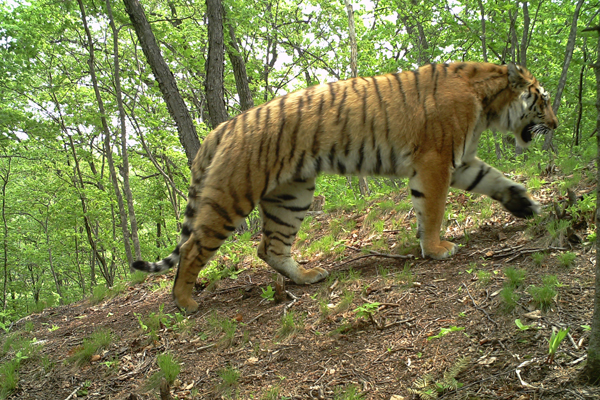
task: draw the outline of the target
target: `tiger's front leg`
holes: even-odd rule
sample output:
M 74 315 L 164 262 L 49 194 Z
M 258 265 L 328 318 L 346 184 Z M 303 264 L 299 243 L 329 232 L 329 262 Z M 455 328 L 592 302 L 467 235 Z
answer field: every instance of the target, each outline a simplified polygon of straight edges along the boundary
M 456 253 L 458 247 L 451 242 L 440 240 L 440 233 L 450 181 L 450 170 L 436 167 L 443 165 L 442 161 L 435 158 L 427 159 L 416 165 L 416 172 L 409 181 L 413 205 L 417 216 L 418 228 L 417 236 L 420 240 L 421 247 L 423 256 L 435 259 L 445 259 Z
M 468 191 L 486 195 L 500 202 L 504 207 L 508 211 L 518 218 L 526 218 L 540 213 L 541 207 L 539 203 L 533 199 L 524 186 L 514 182 L 507 178 L 499 171 L 475 157 L 472 161 L 466 162 L 457 168 L 453 173 L 451 186 Z

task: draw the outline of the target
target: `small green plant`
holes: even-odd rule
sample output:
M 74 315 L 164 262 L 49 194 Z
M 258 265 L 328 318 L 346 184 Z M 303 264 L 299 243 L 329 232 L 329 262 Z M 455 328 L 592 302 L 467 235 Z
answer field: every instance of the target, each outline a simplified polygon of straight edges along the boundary
M 119 370 L 119 360 L 117 357 L 113 357 L 110 361 L 106 361 L 101 363 L 107 367 L 107 375 L 111 375 L 116 374 Z
M 112 341 L 112 334 L 110 330 L 102 329 L 94 332 L 87 338 L 84 339 L 82 345 L 72 356 L 68 358 L 68 361 L 73 362 L 80 366 L 89 362 L 94 354 L 95 354 L 100 350 L 108 347 Z
M 377 313 L 380 303 L 375 302 L 373 303 L 365 303 L 359 307 L 354 310 L 358 318 L 362 318 L 371 322 L 374 326 L 378 326 L 373 316 Z
M 19 381 L 18 372 L 20 365 L 16 360 L 13 360 L 0 364 L 0 398 L 4 399 L 8 397 L 16 388 Z
M 364 394 L 361 394 L 357 386 L 352 384 L 342 387 L 337 387 L 334 391 L 334 400 L 359 400 L 364 398 Z
M 440 333 L 436 335 L 428 337 L 427 340 L 430 340 L 440 338 L 447 335 L 448 333 L 457 331 L 461 331 L 465 329 L 464 327 L 450 326 L 452 327 L 446 328 L 442 328 L 440 329 Z
M 414 280 L 414 278 L 411 269 L 411 265 L 408 261 L 404 265 L 402 272 L 399 273 L 396 278 L 397 282 L 405 287 L 409 288 L 413 286 Z
M 551 337 L 549 341 L 549 348 L 547 362 L 550 365 L 553 361 L 557 351 L 560 344 L 565 338 L 568 335 L 569 329 L 567 326 L 567 329 L 561 329 L 557 332 L 553 331 Z
M 490 282 L 492 277 L 492 273 L 488 271 L 482 270 L 478 270 L 477 273 L 478 280 L 480 285 L 485 286 L 487 286 Z
M 531 328 L 533 326 L 529 325 L 524 325 L 521 321 L 520 319 L 517 319 L 514 321 L 516 325 L 521 331 L 525 331 Z
M 548 310 L 551 306 L 554 298 L 557 294 L 557 292 L 553 285 L 547 284 L 543 284 L 542 286 L 538 286 L 532 285 L 528 290 L 531 296 L 534 303 L 540 310 L 544 311 Z
M 265 288 L 261 288 L 262 293 L 261 294 L 260 296 L 264 299 L 268 301 L 274 301 L 275 299 L 275 291 L 272 287 L 271 285 L 268 285 L 266 289 Z
M 591 331 L 591 326 L 589 325 L 581 325 L 581 327 L 584 331 L 589 332 Z
M 92 305 L 98 304 L 104 300 L 108 295 L 109 290 L 107 286 L 101 284 L 93 288 L 91 297 L 90 302 Z
M 279 386 L 275 386 L 268 389 L 264 392 L 260 398 L 262 400 L 278 400 L 279 398 L 280 389 Z
M 512 268 L 514 267 L 509 267 L 505 269 L 504 273 L 508 280 L 506 283 L 509 287 L 515 288 L 519 287 L 525 279 L 526 275 L 526 271 L 522 269 Z
M 218 391 L 228 397 L 232 396 L 235 390 L 239 383 L 240 373 L 238 370 L 230 366 L 228 366 L 219 370 L 217 373 L 222 381 L 217 387 Z
M 507 285 L 503 287 L 503 288 L 500 292 L 500 298 L 502 301 L 504 311 L 508 313 L 513 311 L 515 308 L 519 299 L 520 299 L 520 295 L 516 293 L 512 286 Z
M 568 251 L 559 255 L 559 261 L 562 267 L 571 267 L 576 257 L 576 254 L 572 252 Z
M 33 331 L 35 326 L 34 327 L 34 323 L 31 321 L 27 321 L 24 325 L 24 326 L 23 330 L 27 333 L 29 333 Z
M 335 310 L 336 314 L 337 313 L 343 312 L 349 309 L 352 304 L 355 295 L 354 292 L 348 290 L 344 290 L 341 296 L 340 302 L 336 305 Z
M 222 348 L 228 348 L 233 344 L 238 325 L 236 320 L 225 317 L 220 316 L 216 311 L 208 318 L 208 322 L 212 329 L 214 333 L 222 333 L 223 335 L 217 342 L 218 346 Z
M 432 375 L 428 374 L 424 375 L 423 378 L 417 378 L 413 384 L 413 388 L 408 388 L 409 393 L 415 394 L 424 400 L 435 400 L 441 395 L 447 392 L 458 389 L 464 385 L 457 381 L 456 377 L 463 371 L 466 369 L 470 362 L 470 357 L 462 357 L 453 366 L 444 373 L 443 378 L 439 381 L 435 381 Z
M 531 255 L 532 259 L 536 266 L 541 266 L 544 261 L 546 257 L 544 253 L 540 252 L 536 252 Z
M 303 318 L 297 317 L 293 310 L 292 310 L 282 316 L 281 321 L 281 325 L 278 330 L 276 334 L 276 340 L 282 340 L 291 336 L 295 334 L 299 330 L 303 327 Z
M 150 377 L 146 386 L 147 390 L 159 388 L 163 377 L 169 385 L 173 385 L 176 379 L 180 372 L 181 367 L 178 361 L 172 354 L 168 353 L 165 353 L 157 355 L 156 362 L 159 368 L 160 369 Z

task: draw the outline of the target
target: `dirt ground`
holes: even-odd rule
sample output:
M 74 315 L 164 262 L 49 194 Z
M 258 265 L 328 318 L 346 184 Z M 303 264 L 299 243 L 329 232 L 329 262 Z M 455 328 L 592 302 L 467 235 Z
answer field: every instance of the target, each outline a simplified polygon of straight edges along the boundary
M 374 256 L 352 250 L 368 240 L 369 233 L 361 229 L 360 216 L 347 216 L 358 220 L 357 230 L 348 236 L 346 251 L 341 256 L 323 255 L 309 260 L 308 267 L 320 265 L 335 275 L 329 281 L 303 287 L 287 281 L 285 288 L 289 293 L 281 302 L 267 301 L 261 295 L 268 285 L 275 286 L 272 270 L 256 261 L 242 261 L 237 279 L 222 279 L 214 291 L 200 291 L 195 295 L 201 309 L 182 325 L 163 326 L 153 339 L 140 326 L 137 317 L 159 312 L 160 305 L 164 304 L 163 312 L 174 316 L 176 312 L 169 290 L 173 274 L 149 277 L 144 283 L 128 287 L 125 293 L 95 306 L 86 301 L 32 315 L 16 323 L 13 332 L 31 321 L 35 327 L 28 335 L 43 343 L 41 353 L 55 363 L 48 373 L 36 360 L 23 362 L 18 388 L 9 399 L 160 399 L 158 389 L 145 390 L 149 376 L 158 370 L 156 355 L 167 352 L 173 354 L 181 363 L 181 372 L 170 390 L 173 397 L 181 399 L 217 399 L 221 398 L 258 399 L 351 399 L 352 386 L 367 399 L 417 399 L 418 383 L 429 377 L 440 386 L 439 399 L 599 399 L 600 390 L 577 383 L 577 375 L 584 364 L 589 333 L 584 326 L 591 324 L 595 255 L 592 246 L 566 240 L 562 247 L 577 254 L 572 267 L 560 266 L 558 256 L 566 250 L 551 249 L 547 231 L 531 232 L 526 221 L 517 220 L 495 207 L 492 219 L 465 235 L 456 234 L 453 241 L 462 245 L 457 255 L 446 261 L 423 260 L 419 257 L 407 260 Z M 110 346 L 82 368 L 67 360 L 93 331 L 108 327 L 115 336 Z M 523 285 L 515 291 L 521 296 L 515 309 L 507 313 L 499 293 L 507 279 L 503 271 L 510 266 L 528 271 Z M 538 312 L 527 287 L 540 284 L 542 275 L 555 274 L 560 284 L 548 310 Z M 553 329 L 571 328 L 551 364 L 547 363 L 548 341 Z M 462 361 L 464 365 L 456 376 L 458 390 L 443 388 L 443 374 Z M 235 320 L 237 329 L 230 340 L 214 326 L 217 320 Z M 576 224 L 568 239 L 585 238 L 589 214 Z M 282 335 L 282 316 L 293 313 L 296 330 L 288 336 Z M 223 383 L 222 372 L 227 367 L 240 371 L 237 380 L 228 387 Z M 357 308 L 376 302 L 372 319 L 360 317 Z M 554 212 L 550 200 L 562 200 L 553 195 L 542 195 L 545 215 Z M 535 250 L 547 255 L 540 264 L 531 259 Z M 393 244 L 397 231 L 383 232 L 389 244 Z M 531 328 L 522 331 L 515 323 L 516 318 Z M 168 281 L 164 289 L 154 290 L 160 281 Z M 327 222 L 328 213 L 314 217 Z M 111 360 L 118 360 L 115 368 L 108 367 Z M 439 335 L 442 328 L 450 329 L 445 335 Z M 584 187 L 576 195 L 590 190 Z M 348 298 L 350 304 L 339 306 Z

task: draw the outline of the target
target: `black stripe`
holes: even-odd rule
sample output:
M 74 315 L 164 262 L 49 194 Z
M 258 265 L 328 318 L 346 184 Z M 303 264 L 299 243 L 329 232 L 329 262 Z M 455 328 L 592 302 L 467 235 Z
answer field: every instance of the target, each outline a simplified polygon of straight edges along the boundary
M 306 191 L 313 192 L 315 190 L 315 186 L 314 185 L 305 189 L 308 190 Z
M 395 151 L 394 146 L 391 146 L 390 155 L 390 159 L 392 171 L 391 172 L 392 174 L 396 174 L 397 164 L 397 157 Z
M 472 191 L 480 182 L 483 178 L 489 171 L 489 169 L 487 170 L 485 170 L 485 165 L 482 165 L 478 174 L 474 181 L 471 184 L 466 190 L 468 191 Z
M 280 101 L 279 102 L 279 107 L 281 124 L 279 132 L 277 139 L 275 155 L 275 160 L 279 160 L 279 153 L 285 125 L 286 121 L 285 108 L 285 100 L 287 96 L 282 96 Z
M 231 232 L 232 232 L 236 229 L 235 226 L 227 225 L 223 225 L 223 228 L 228 231 Z
M 379 147 L 377 147 L 376 158 L 376 160 L 375 173 L 379 175 L 380 173 L 381 175 L 382 161 L 381 152 Z
M 275 197 L 285 201 L 294 200 L 297 198 L 293 195 L 289 194 L 282 194 Z
M 210 206 L 213 210 L 227 222 L 232 225 L 232 221 L 227 211 L 219 204 L 214 200 L 212 199 L 204 199 L 201 201 L 201 205 L 206 205 Z
M 270 238 L 271 241 L 275 240 L 280 242 L 287 246 L 291 247 L 293 244 L 293 240 L 290 244 L 290 242 L 287 242 L 280 238 L 276 236 L 274 236 Z
M 268 169 L 267 168 L 265 179 L 265 183 L 263 189 L 262 189 L 260 198 L 263 198 L 266 193 L 267 190 L 269 185 L 270 174 L 270 170 Z
M 435 96 L 437 89 L 437 83 L 439 74 L 437 74 L 437 70 L 436 63 L 431 63 L 432 73 L 432 79 L 434 80 L 433 95 Z
M 211 247 L 202 246 L 201 248 L 210 252 L 214 252 L 218 250 L 220 247 L 221 246 Z
M 420 102 L 420 96 L 419 81 L 419 77 L 420 71 L 418 70 L 414 70 L 413 72 L 412 70 L 415 80 L 415 84 L 417 95 L 417 101 Z
M 399 73 L 394 74 L 394 78 L 395 77 L 398 84 L 398 87 L 400 92 L 402 96 L 404 106 L 406 107 L 406 96 L 401 79 L 401 74 Z
M 192 233 L 190 228 L 188 225 L 184 224 L 182 227 L 181 231 L 180 233 L 181 237 L 189 237 L 191 234 Z
M 269 198 L 271 197 L 267 197 L 265 198 L 261 198 L 261 203 L 267 202 L 268 203 L 280 203 L 283 201 L 279 199 Z
M 321 171 L 322 165 L 322 161 L 321 157 L 317 157 L 315 160 L 315 174 L 319 174 Z
M 341 115 L 344 110 L 347 96 L 347 86 L 344 86 L 344 90 L 343 93 L 342 98 L 338 106 L 336 121 L 336 125 L 340 123 Z
M 185 209 L 184 215 L 186 218 L 191 219 L 194 217 L 195 213 L 195 212 L 192 206 L 188 203 Z
M 304 165 L 304 160 L 306 151 L 302 151 L 301 155 L 296 165 L 295 172 L 295 176 L 301 176 L 301 172 Z
M 342 162 L 342 161 L 338 159 L 338 169 L 340 174 L 343 175 L 346 173 L 346 167 Z
M 272 221 L 279 225 L 288 227 L 293 228 L 295 228 L 295 226 L 288 223 L 282 220 L 278 217 L 269 213 L 265 210 L 263 208 L 263 214 L 265 218 L 267 218 Z
M 367 83 L 364 88 L 363 97 L 362 95 L 363 113 L 362 117 L 363 122 L 363 126 L 365 126 L 366 125 L 368 108 L 368 90 L 367 92 L 368 80 Z
M 311 204 L 306 205 L 308 206 L 288 206 L 282 205 L 278 207 L 283 208 L 289 211 L 295 212 L 299 212 L 306 211 L 309 209 Z
M 359 157 L 356 169 L 357 171 L 355 172 L 360 173 L 361 171 L 362 165 L 364 161 L 365 149 L 365 140 L 364 137 L 361 145 L 359 149 Z
M 228 235 L 226 235 L 206 225 L 202 225 L 198 228 L 203 231 L 206 236 L 212 237 L 220 240 L 224 240 L 227 239 Z
M 411 190 L 411 195 L 416 198 L 423 198 L 425 197 L 423 193 L 419 191 L 412 189 Z
M 297 137 L 299 130 L 300 126 L 302 122 L 302 111 L 304 103 L 304 101 L 302 97 L 300 97 L 298 101 L 297 116 L 297 120 L 294 128 L 292 132 L 291 140 L 291 144 L 290 146 L 291 150 L 289 158 L 290 163 L 292 159 L 296 148 Z
M 335 83 L 331 82 L 329 83 L 328 83 L 330 95 L 331 97 L 331 104 L 332 108 L 335 102 L 335 98 L 336 94 L 334 88 L 334 84 Z
M 334 144 L 331 149 L 329 153 L 329 160 L 332 170 L 334 167 L 334 160 L 336 153 L 336 144 Z

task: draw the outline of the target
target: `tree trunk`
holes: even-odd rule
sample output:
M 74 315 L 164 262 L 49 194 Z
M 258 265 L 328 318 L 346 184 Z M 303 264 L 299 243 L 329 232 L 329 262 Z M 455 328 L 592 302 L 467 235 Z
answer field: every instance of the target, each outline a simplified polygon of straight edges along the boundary
M 580 71 L 578 86 L 577 107 L 577 113 L 573 136 L 574 136 L 574 145 L 577 146 L 579 145 L 580 135 L 580 129 L 582 117 L 583 111 L 582 113 L 583 107 L 582 101 L 583 91 L 583 83 L 584 75 L 588 60 L 586 48 L 587 46 L 587 37 L 584 38 L 584 43 L 582 47 L 583 53 L 583 64 Z
M 522 9 L 523 11 L 523 31 L 521 43 L 520 47 L 519 60 L 520 65 L 526 68 L 527 66 L 527 49 L 529 40 L 528 36 L 529 34 L 530 18 L 528 8 L 528 1 L 523 1 Z
M 240 106 L 242 111 L 252 108 L 254 105 L 252 94 L 250 90 L 249 85 L 245 62 L 238 45 L 235 33 L 235 28 L 233 22 L 228 19 L 226 14 L 224 12 L 225 22 L 227 26 L 229 35 L 229 41 L 226 49 L 230 62 L 231 62 L 236 85 L 237 92 L 240 100 Z
M 354 18 L 352 5 L 351 5 L 349 0 L 345 0 L 345 4 L 348 16 L 349 35 L 351 54 L 350 61 L 351 77 L 356 79 L 357 75 L 357 44 Z M 369 188 L 367 180 L 365 176 L 358 176 L 358 182 L 359 190 L 362 196 L 364 197 L 369 195 Z M 348 182 L 351 188 L 352 183 L 350 178 L 348 178 Z
M 46 212 L 46 217 L 45 226 L 43 223 L 44 232 L 45 232 L 49 266 L 54 280 L 57 293 L 59 297 L 59 304 L 62 306 L 64 302 L 61 285 L 54 267 L 52 252 L 52 248 L 49 237 L 48 226 L 48 219 L 49 209 Z
M 113 159 L 110 141 L 110 131 L 106 118 L 106 114 L 103 102 L 101 96 L 95 71 L 95 60 L 92 36 L 90 33 L 82 0 L 77 0 L 81 11 L 82 20 L 88 43 L 90 57 L 88 61 L 91 79 L 98 105 L 102 127 L 105 137 L 104 145 L 111 178 L 117 199 L 119 210 L 120 219 L 123 236 L 123 241 L 127 259 L 129 266 L 134 262 L 130 245 L 127 219 L 122 196 L 117 177 Z
M 2 182 L 2 209 L 3 231 L 3 268 L 4 270 L 3 277 L 4 275 L 3 284 L 2 311 L 6 312 L 8 276 L 8 225 L 6 215 L 6 187 L 7 187 L 10 175 L 12 158 L 7 156 L 7 161 L 8 165 L 7 167 L 6 174 L 1 176 Z
M 580 10 L 585 0 L 579 0 L 576 6 L 571 25 L 571 28 L 565 51 L 565 57 L 561 74 L 553 101 L 552 107 L 555 114 L 557 114 L 560 104 L 563 90 L 566 84 L 568 70 L 572 57 L 575 45 L 575 41 L 577 34 L 577 23 Z M 550 131 L 546 136 L 545 141 L 542 149 L 548 151 L 553 148 L 553 140 L 554 132 Z
M 223 22 L 223 9 L 221 0 L 206 0 L 208 24 L 208 38 L 209 42 L 208 53 L 206 64 L 206 79 L 205 84 L 207 104 L 209 112 L 210 122 L 213 129 L 223 122 L 230 119 L 225 106 L 223 91 L 224 83 L 223 79 L 224 69 L 224 45 Z
M 488 62 L 487 52 L 486 37 L 486 26 L 485 17 L 484 6 L 482 2 L 482 0 L 478 0 L 479 10 L 480 8 L 481 26 L 481 36 L 483 61 Z
M 588 358 L 583 373 L 590 382 L 597 384 L 600 382 L 600 236 L 598 230 L 600 223 L 600 25 L 593 28 L 588 28 L 585 30 L 597 30 L 599 37 L 597 48 L 596 64 L 593 66 L 596 79 L 596 107 L 597 111 L 596 120 L 596 134 L 598 146 L 597 165 L 597 182 L 596 186 L 597 198 L 597 205 L 595 218 L 597 230 L 596 245 L 595 282 L 594 311 L 592 319 L 591 332 L 587 354 Z
M 106 0 L 106 4 L 109 21 L 113 36 L 114 68 L 115 94 L 119 112 L 121 135 L 121 147 L 123 166 L 121 175 L 123 179 L 123 192 L 125 193 L 131 229 L 131 238 L 133 245 L 135 256 L 137 260 L 141 260 L 141 252 L 138 233 L 137 219 L 136 219 L 129 179 L 129 161 L 127 149 L 127 136 L 125 115 L 125 111 L 123 106 L 120 75 L 119 51 L 118 38 L 118 31 L 115 26 L 110 0 Z
M 180 94 L 174 77 L 162 56 L 143 9 L 138 0 L 123 0 L 125 7 L 133 26 L 145 56 L 158 83 L 170 114 L 174 120 L 178 129 L 179 139 L 185 151 L 189 166 L 191 166 L 194 158 L 200 146 L 196 130 L 186 105 Z

